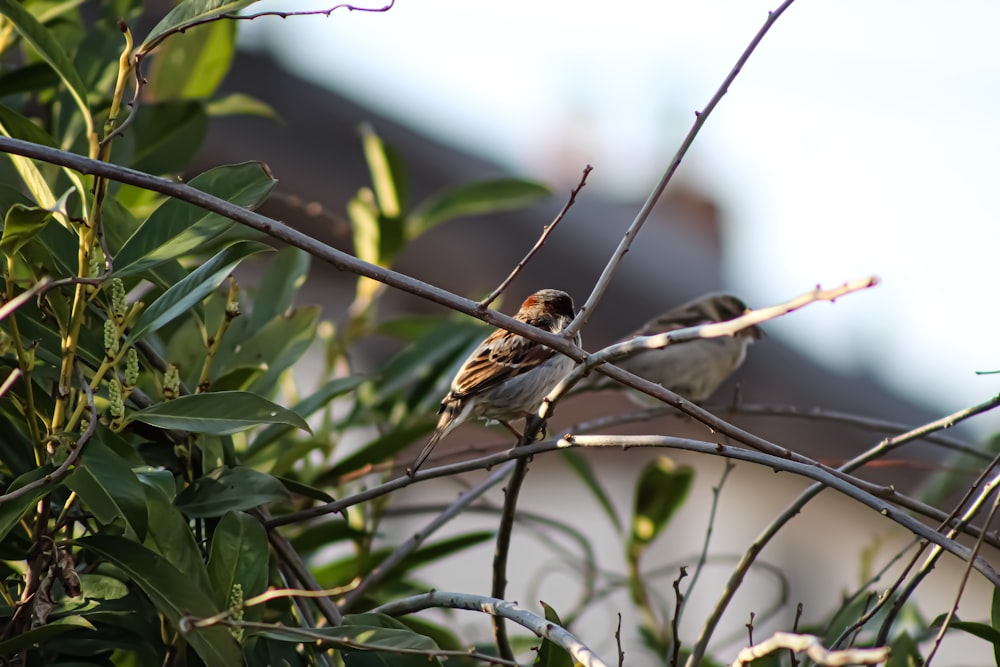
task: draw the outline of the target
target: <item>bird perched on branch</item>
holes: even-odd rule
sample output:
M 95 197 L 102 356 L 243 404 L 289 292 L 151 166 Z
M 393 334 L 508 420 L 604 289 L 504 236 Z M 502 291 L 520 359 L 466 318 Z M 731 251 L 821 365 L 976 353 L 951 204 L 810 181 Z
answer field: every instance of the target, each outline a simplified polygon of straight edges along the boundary
M 660 349 L 643 350 L 614 362 L 619 367 L 665 387 L 696 403 L 706 400 L 743 363 L 749 344 L 764 335 L 758 327 L 752 326 L 730 336 L 700 339 L 668 345 Z M 750 311 L 741 299 L 727 293 L 709 293 L 670 310 L 650 320 L 637 331 L 622 339 L 626 340 L 639 336 L 646 336 L 711 323 L 729 321 Z M 627 394 L 634 403 L 647 407 L 662 405 L 660 401 L 640 392 L 628 390 Z M 601 382 L 601 388 L 608 386 L 606 382 Z
M 545 397 L 572 368 L 575 362 L 570 358 L 545 346 L 503 329 L 498 329 L 482 342 L 464 362 L 451 383 L 451 389 L 441 402 L 440 416 L 436 429 L 407 472 L 411 476 L 419 469 L 439 441 L 459 425 L 471 419 L 482 418 L 499 421 L 513 431 L 507 422 L 519 418 L 525 418 L 535 413 Z M 543 289 L 529 296 L 513 318 L 552 333 L 558 333 L 567 327 L 574 317 L 574 304 L 568 293 L 553 289 Z M 574 340 L 580 346 L 579 333 Z

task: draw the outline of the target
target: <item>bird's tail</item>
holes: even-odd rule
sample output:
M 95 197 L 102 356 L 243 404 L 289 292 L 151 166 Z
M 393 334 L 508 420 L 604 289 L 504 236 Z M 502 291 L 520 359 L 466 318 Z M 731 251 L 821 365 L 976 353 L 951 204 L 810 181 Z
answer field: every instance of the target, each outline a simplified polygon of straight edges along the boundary
M 429 456 L 434 448 L 446 432 L 438 427 L 418 455 L 411 466 L 407 468 L 406 472 L 408 476 L 413 477 L 418 470 Z

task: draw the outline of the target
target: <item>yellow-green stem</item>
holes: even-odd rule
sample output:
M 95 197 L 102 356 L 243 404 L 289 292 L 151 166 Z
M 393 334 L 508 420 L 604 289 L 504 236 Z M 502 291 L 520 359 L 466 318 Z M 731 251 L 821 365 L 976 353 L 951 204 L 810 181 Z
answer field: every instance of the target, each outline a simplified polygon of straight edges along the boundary
M 7 317 L 10 324 L 10 329 L 24 383 L 27 419 L 29 431 L 35 453 L 36 465 L 43 465 L 45 458 L 45 451 L 37 424 L 37 417 L 33 393 L 31 368 L 18 326 L 16 313 L 12 313 Z M 14 298 L 14 257 L 9 255 L 7 264 L 6 287 L 6 300 L 9 301 Z
M 62 361 L 51 427 L 54 433 L 63 427 L 71 387 L 73 366 L 88 297 L 85 284 L 77 284 L 72 307 L 69 329 L 62 341 Z M 114 129 L 124 96 L 128 78 L 133 66 L 131 33 L 123 26 L 126 45 L 119 60 L 119 70 L 108 121 L 105 126 L 105 141 L 99 143 L 95 140 L 91 142 L 91 157 L 107 162 L 111 148 L 110 136 Z M 89 277 L 89 260 L 101 222 L 101 212 L 108 185 L 107 179 L 95 176 L 93 203 L 88 217 L 81 223 L 78 253 L 78 276 Z

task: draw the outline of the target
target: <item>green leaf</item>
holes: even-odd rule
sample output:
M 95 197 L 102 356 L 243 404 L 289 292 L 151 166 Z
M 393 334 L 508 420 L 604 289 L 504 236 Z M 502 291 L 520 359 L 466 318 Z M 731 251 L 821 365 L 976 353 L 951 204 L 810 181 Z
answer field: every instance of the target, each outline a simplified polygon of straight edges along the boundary
M 524 208 L 551 194 L 550 188 L 540 183 L 521 179 L 505 178 L 474 183 L 453 189 L 424 200 L 407 219 L 407 238 L 412 240 L 439 224 L 457 217 L 477 215 Z
M 8 136 L 28 141 L 53 148 L 57 147 L 56 141 L 43 129 L 33 121 L 7 106 L 0 103 L 0 122 Z
M 352 391 L 368 379 L 363 376 L 355 375 L 331 380 L 314 393 L 293 406 L 292 410 L 301 417 L 305 418 L 311 415 L 337 397 Z M 290 431 L 292 427 L 284 424 L 273 424 L 260 431 L 246 451 L 246 456 L 250 457 L 258 452 L 264 447 L 282 437 Z
M 574 662 L 571 656 L 561 647 L 547 639 L 543 639 L 533 664 L 539 667 L 574 667 Z M 555 610 L 543 601 L 539 601 L 544 610 L 544 616 L 546 620 L 562 627 L 566 627 Z
M 146 495 L 142 484 L 125 461 L 104 444 L 95 439 L 86 445 L 80 464 L 65 480 L 66 486 L 76 492 L 101 524 L 106 526 L 121 516 L 132 529 L 137 539 L 141 541 L 145 539 L 147 528 L 147 516 Z
M 208 590 L 192 584 L 189 573 L 181 571 L 161 556 L 141 545 L 121 537 L 102 535 L 97 535 L 77 540 L 80 546 L 116 565 L 144 592 L 175 629 L 179 630 L 180 620 L 188 615 L 203 619 L 219 612 L 210 598 Z M 229 667 L 242 664 L 241 651 L 228 629 L 220 626 L 195 630 L 182 636 L 209 667 Z
M 132 168 L 151 174 L 168 174 L 182 171 L 196 155 L 208 130 L 208 117 L 203 101 L 169 101 L 143 106 L 130 130 L 134 134 L 136 147 L 131 162 Z
M 87 89 L 69 57 L 63 49 L 58 39 L 27 10 L 22 3 L 11 0 L 0 0 L 0 12 L 8 17 L 26 41 L 30 43 L 42 58 L 58 73 L 60 78 L 66 85 L 84 118 L 86 118 L 89 126 L 91 121 L 90 109 L 87 103 Z M 39 202 L 44 206 L 49 206 L 44 202 Z
M 0 656 L 12 656 L 14 652 L 29 648 L 37 644 L 44 645 L 59 636 L 67 632 L 80 629 L 97 630 L 90 622 L 81 616 L 68 616 L 50 622 L 46 624 L 15 636 L 5 641 L 0 642 Z
M 179 257 L 199 248 L 236 224 L 227 218 L 177 199 L 170 199 L 154 211 L 126 242 L 114 258 L 115 276 L 122 277 L 133 275 L 161 262 Z M 189 182 L 191 187 L 249 209 L 255 208 L 266 199 L 276 183 L 266 166 L 257 161 L 242 164 L 221 166 L 200 174 Z
M 268 580 L 268 543 L 265 529 L 257 520 L 242 512 L 231 512 L 224 515 L 217 525 L 213 535 L 207 568 L 213 587 L 215 603 L 218 608 L 224 609 L 229 606 L 230 595 L 235 583 L 241 586 L 244 600 L 266 591 Z
M 171 33 L 179 33 L 196 24 L 224 14 L 236 14 L 242 9 L 254 4 L 257 0 L 185 0 L 176 6 L 157 24 L 138 48 L 137 53 L 141 55 L 146 53 L 153 49 Z
M 319 305 L 299 308 L 287 315 L 280 315 L 255 330 L 255 334 L 248 340 L 242 342 L 233 358 L 227 360 L 222 353 L 216 358 L 216 365 L 222 370 L 253 367 L 263 367 L 263 372 L 252 380 L 248 387 L 249 391 L 263 393 L 273 391 L 277 385 L 281 375 L 303 355 L 314 340 L 322 309 Z
M 395 171 L 392 166 L 392 160 L 387 147 L 369 124 L 365 123 L 359 129 L 361 135 L 363 148 L 373 185 L 379 212 L 382 216 L 392 218 L 400 216 L 402 208 L 400 192 L 397 187 Z
M 562 454 L 570 467 L 580 478 L 591 492 L 611 521 L 617 532 L 621 533 L 622 525 L 612 502 L 610 498 L 602 487 L 589 462 L 580 452 L 572 449 L 565 449 Z
M 886 662 L 884 667 L 916 667 L 924 665 L 924 660 L 920 653 L 919 647 L 916 641 L 911 637 L 909 633 L 904 631 L 899 634 L 892 642 L 890 646 L 890 653 L 889 658 Z
M 144 486 L 150 520 L 144 546 L 163 557 L 179 571 L 184 573 L 188 580 L 188 585 L 206 592 L 211 590 L 208 574 L 202 555 L 189 522 L 174 505 L 168 496 L 159 489 L 151 486 Z
M 234 93 L 224 97 L 210 101 L 206 108 L 207 113 L 212 117 L 239 115 L 256 116 L 281 122 L 281 118 L 275 109 L 265 102 L 251 96 L 241 93 Z
M 12 256 L 45 227 L 52 215 L 51 211 L 41 208 L 19 204 L 15 204 L 8 209 L 4 218 L 3 232 L 0 238 L 0 251 L 8 256 Z
M 140 421 L 160 428 L 181 430 L 216 435 L 227 435 L 239 432 L 261 424 L 288 424 L 311 433 L 309 425 L 295 413 L 264 398 L 248 392 L 229 391 L 189 395 L 154 405 L 129 415 L 127 421 Z
M 220 468 L 200 478 L 179 494 L 175 500 L 176 506 L 187 515 L 195 518 L 216 517 L 235 511 L 248 510 L 267 503 L 287 499 L 288 494 L 281 482 L 272 476 L 244 466 L 239 466 L 234 468 Z
M 688 466 L 677 466 L 671 459 L 661 456 L 644 468 L 640 475 L 636 485 L 631 532 L 630 546 L 643 547 L 656 539 L 682 504 L 687 496 L 693 479 L 693 469 Z
M 289 245 L 278 251 L 275 257 L 271 259 L 258 284 L 252 310 L 247 320 L 252 331 L 264 326 L 275 318 L 287 312 L 294 306 L 296 296 L 305 282 L 310 266 L 310 254 Z
M 8 534 L 20 521 L 29 510 L 34 507 L 38 500 L 51 490 L 52 484 L 42 484 L 30 492 L 17 498 L 0 503 L 0 539 L 5 538 Z M 10 493 L 40 479 L 44 478 L 53 471 L 54 467 L 46 465 L 42 467 L 26 472 L 13 481 L 4 493 Z
M 156 330 L 184 313 L 203 300 L 219 286 L 242 260 L 255 254 L 272 250 L 268 245 L 252 241 L 242 241 L 230 246 L 206 262 L 179 282 L 173 285 L 140 314 L 127 337 L 127 342 L 132 343 L 141 340 L 148 331 Z
M 381 614 L 361 614 L 345 616 L 343 625 L 333 628 L 309 629 L 313 637 L 322 637 L 329 646 L 342 647 L 341 655 L 347 667 L 425 667 L 429 664 L 441 664 L 440 660 L 429 661 L 428 656 L 416 654 L 411 655 L 394 653 L 390 650 L 383 653 L 377 649 L 405 649 L 432 652 L 440 650 L 433 640 L 412 630 L 397 620 Z M 276 625 L 264 630 L 253 630 L 254 635 L 281 641 L 301 643 L 302 637 L 281 626 Z M 363 650 L 343 647 L 347 643 L 364 645 L 369 648 Z
M 212 96 L 230 67 L 235 50 L 236 21 L 218 21 L 172 36 L 159 50 L 148 75 L 149 85 L 143 90 L 157 100 L 194 99 L 206 98 Z

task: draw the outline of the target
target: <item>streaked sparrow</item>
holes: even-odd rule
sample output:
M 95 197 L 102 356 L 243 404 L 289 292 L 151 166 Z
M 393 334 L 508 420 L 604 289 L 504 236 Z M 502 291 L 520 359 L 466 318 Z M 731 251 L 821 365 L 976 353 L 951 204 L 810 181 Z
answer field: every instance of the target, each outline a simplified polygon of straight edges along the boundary
M 696 403 L 706 400 L 743 363 L 748 345 L 763 335 L 759 327 L 753 326 L 742 330 L 733 336 L 700 339 L 666 346 L 660 349 L 645 350 L 613 362 L 619 367 L 665 387 Z M 744 314 L 749 310 L 745 303 L 733 295 L 722 293 L 709 293 L 670 310 L 652 319 L 624 340 L 637 336 L 645 336 L 709 323 L 728 321 Z M 663 404 L 659 401 L 640 392 L 630 391 L 626 393 L 635 404 L 649 407 Z
M 459 425 L 471 419 L 482 418 L 499 421 L 509 428 L 508 421 L 534 414 L 545 397 L 572 368 L 575 362 L 570 358 L 540 344 L 503 329 L 498 329 L 482 342 L 464 362 L 451 383 L 451 389 L 441 402 L 440 415 L 436 429 L 407 472 L 411 476 L 419 469 L 439 441 Z M 543 289 L 528 297 L 513 318 L 552 333 L 561 332 L 574 318 L 574 305 L 570 296 L 561 290 Z M 574 341 L 580 346 L 579 333 Z

